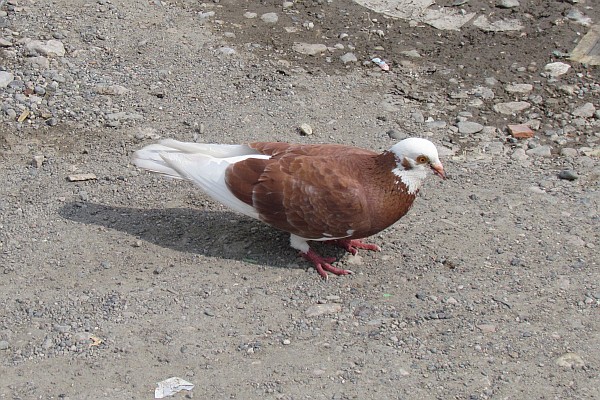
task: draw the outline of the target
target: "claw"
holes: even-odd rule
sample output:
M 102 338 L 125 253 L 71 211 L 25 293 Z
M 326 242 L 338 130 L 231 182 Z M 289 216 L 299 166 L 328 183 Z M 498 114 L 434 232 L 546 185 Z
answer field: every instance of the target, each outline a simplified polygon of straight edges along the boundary
M 326 271 L 330 272 L 336 275 L 342 275 L 353 274 L 352 271 L 339 268 L 332 266 L 330 263 L 334 262 L 336 259 L 332 257 L 322 257 L 311 249 L 309 249 L 307 253 L 301 252 L 300 254 L 302 257 L 311 262 L 319 274 L 324 280 L 328 280 L 328 275 Z
M 363 249 L 375 251 L 381 251 L 381 248 L 375 244 L 363 243 L 362 240 L 356 239 L 338 239 L 336 240 L 327 241 L 327 242 L 335 245 L 344 249 L 353 255 L 355 255 L 358 253 L 358 249 Z

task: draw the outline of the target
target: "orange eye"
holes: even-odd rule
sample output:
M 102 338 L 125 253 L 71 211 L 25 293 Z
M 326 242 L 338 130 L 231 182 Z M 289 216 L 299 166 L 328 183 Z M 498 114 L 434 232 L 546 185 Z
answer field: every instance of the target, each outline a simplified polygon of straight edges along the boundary
M 423 164 L 428 162 L 428 158 L 426 156 L 422 155 L 416 158 L 416 162 L 419 164 Z

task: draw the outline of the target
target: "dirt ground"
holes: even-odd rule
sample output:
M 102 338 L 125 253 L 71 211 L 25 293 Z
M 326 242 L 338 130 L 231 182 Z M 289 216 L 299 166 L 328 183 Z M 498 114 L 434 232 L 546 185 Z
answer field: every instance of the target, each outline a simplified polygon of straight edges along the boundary
M 4 112 L 0 132 L 0 303 L 0 399 L 152 399 L 157 382 L 176 376 L 196 385 L 173 398 L 229 399 L 600 399 L 600 191 L 600 113 L 581 117 L 576 110 L 588 102 L 600 110 L 600 68 L 567 61 L 560 54 L 569 52 L 589 29 L 564 18 L 574 5 L 598 23 L 600 9 L 594 1 L 524 1 L 515 9 L 498 9 L 495 1 L 471 0 L 460 7 L 496 18 L 521 18 L 522 31 L 489 33 L 468 24 L 459 31 L 440 31 L 428 26 L 388 18 L 347 1 L 298 1 L 285 7 L 278 1 L 223 0 L 206 4 L 194 1 L 55 0 L 50 2 L 0 1 L 2 37 L 13 43 L 0 53 L 0 66 L 25 81 L 48 88 L 39 105 L 17 122 L 32 93 L 25 87 L 0 88 Z M 288 245 L 289 236 L 217 205 L 188 183 L 168 180 L 136 169 L 131 163 L 132 152 L 161 138 L 220 143 L 272 141 L 345 143 L 382 151 L 404 136 L 426 136 L 438 145 L 450 179 L 429 178 L 409 214 L 392 227 L 371 238 L 383 251 L 351 257 L 323 244 L 316 248 L 356 274 L 324 280 Z M 48 69 L 33 67 L 25 39 L 62 41 L 66 49 L 65 57 L 50 57 Z M 536 134 L 531 140 L 515 140 L 505 130 L 511 123 L 530 123 Z M 494 104 L 518 100 L 530 103 L 528 110 L 508 116 L 495 111 Z M 311 57 L 291 50 L 296 42 L 323 43 L 330 49 Z M 555 79 L 544 74 L 544 65 L 556 60 L 572 65 L 568 73 Z M 456 121 L 478 122 L 486 128 L 474 133 L 461 132 Z M 525 95 L 504 89 L 513 82 L 533 85 Z M 374 55 L 386 59 L 392 68 L 388 74 L 369 61 Z M 279 21 L 268 25 L 259 18 L 264 12 L 278 12 Z M 97 179 L 69 182 L 67 176 L 91 172 Z M 562 170 L 575 171 L 577 180 L 558 179 Z M 344 64 L 339 57 L 351 51 L 359 61 Z M 298 126 L 308 122 L 315 134 L 300 135 Z M 105 85 L 121 85 L 127 92 L 103 92 Z M 549 145 L 546 157 L 528 152 Z M 257 19 L 243 17 L 244 12 L 257 12 Z M 415 49 L 421 57 L 404 54 Z M 6 110 L 16 108 L 17 119 Z

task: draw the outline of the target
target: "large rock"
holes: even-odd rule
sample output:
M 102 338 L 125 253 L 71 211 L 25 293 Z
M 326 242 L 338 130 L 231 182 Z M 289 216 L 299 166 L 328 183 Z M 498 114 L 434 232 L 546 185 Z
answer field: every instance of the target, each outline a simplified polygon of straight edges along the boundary
M 14 75 L 11 73 L 4 71 L 0 71 L 0 88 L 6 88 L 10 82 L 11 83 L 14 79 Z
M 38 40 L 31 40 L 25 45 L 28 50 L 36 52 L 38 54 L 45 56 L 54 56 L 63 57 L 65 54 L 65 49 L 63 43 L 57 40 L 49 40 L 45 42 Z

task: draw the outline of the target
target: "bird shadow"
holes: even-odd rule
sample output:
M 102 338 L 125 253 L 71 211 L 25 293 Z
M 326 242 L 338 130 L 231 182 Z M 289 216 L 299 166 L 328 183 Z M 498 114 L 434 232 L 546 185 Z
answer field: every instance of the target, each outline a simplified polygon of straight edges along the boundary
M 111 206 L 84 201 L 68 202 L 58 210 L 59 215 L 66 219 L 83 224 L 100 226 L 129 234 L 137 239 L 182 252 L 195 253 L 212 257 L 236 260 L 275 267 L 289 267 L 291 263 L 298 262 L 302 268 L 309 266 L 298 257 L 298 252 L 290 247 L 288 234 L 270 227 L 256 220 L 228 211 L 214 211 L 183 208 L 147 209 L 127 207 Z M 338 258 L 344 253 L 335 249 L 328 249 L 326 253 L 333 253 Z

